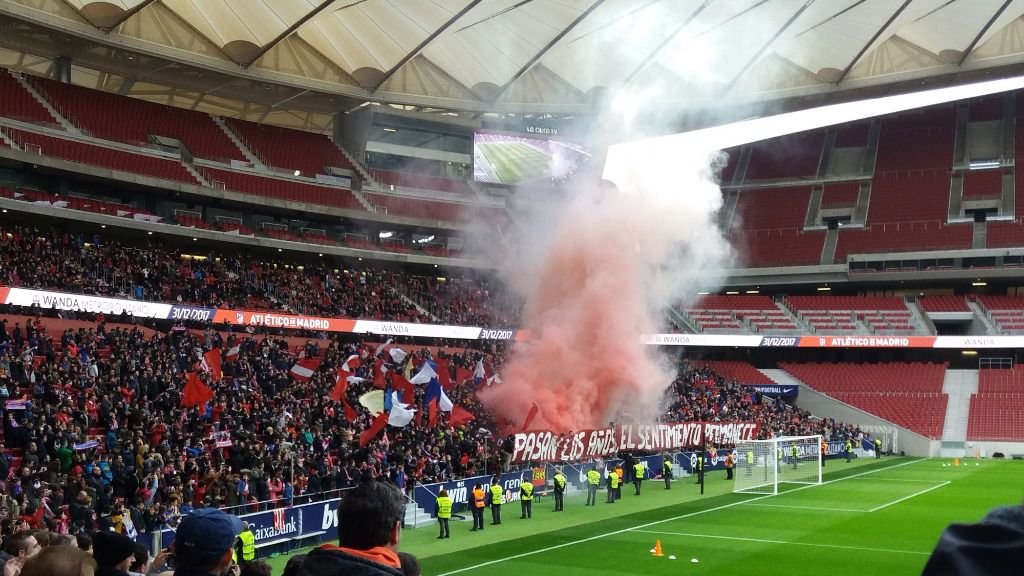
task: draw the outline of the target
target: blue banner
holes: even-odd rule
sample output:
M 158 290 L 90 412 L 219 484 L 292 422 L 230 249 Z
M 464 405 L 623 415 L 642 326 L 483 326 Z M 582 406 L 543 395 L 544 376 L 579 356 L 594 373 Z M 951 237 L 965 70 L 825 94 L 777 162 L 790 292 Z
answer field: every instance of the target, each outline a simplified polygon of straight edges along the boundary
M 763 395 L 773 397 L 798 397 L 799 386 L 793 385 L 752 385 L 750 386 Z

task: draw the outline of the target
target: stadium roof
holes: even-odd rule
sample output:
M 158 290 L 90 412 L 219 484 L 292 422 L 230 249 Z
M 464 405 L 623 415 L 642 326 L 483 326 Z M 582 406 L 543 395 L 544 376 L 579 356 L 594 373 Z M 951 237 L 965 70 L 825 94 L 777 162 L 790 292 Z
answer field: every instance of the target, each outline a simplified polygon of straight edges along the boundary
M 580 113 L 592 109 L 594 97 L 604 89 L 669 83 L 674 95 L 697 102 L 746 102 L 835 93 L 928 78 L 977 77 L 982 70 L 1015 73 L 1024 61 L 1024 0 L 107 0 L 0 0 L 0 65 L 45 74 L 54 56 L 69 56 L 74 66 L 74 82 L 157 101 L 308 129 L 327 129 L 331 114 L 369 100 L 424 108 L 482 112 Z

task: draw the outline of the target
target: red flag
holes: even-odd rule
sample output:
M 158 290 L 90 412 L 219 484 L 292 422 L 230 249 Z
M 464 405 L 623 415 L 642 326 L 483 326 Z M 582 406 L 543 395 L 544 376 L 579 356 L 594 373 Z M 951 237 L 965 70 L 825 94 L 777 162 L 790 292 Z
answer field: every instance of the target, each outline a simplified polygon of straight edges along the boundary
M 377 388 L 382 390 L 387 388 L 387 384 L 385 379 L 385 375 L 387 371 L 382 360 L 378 358 L 376 361 L 374 371 L 373 385 Z
M 200 405 L 211 400 L 214 396 L 212 390 L 202 382 L 195 372 L 190 372 L 187 376 L 186 383 L 181 396 L 181 407 L 188 407 Z
M 320 363 L 320 359 L 314 359 L 302 359 L 297 361 L 290 370 L 292 377 L 301 382 L 308 382 L 319 367 Z
M 232 361 L 237 358 L 240 354 L 240 344 L 236 344 L 236 345 L 229 349 L 226 355 L 227 361 Z
M 342 365 L 342 370 L 349 373 L 353 373 L 359 366 L 360 362 L 360 359 L 358 355 L 350 355 Z
M 428 406 L 428 426 L 432 428 L 436 427 L 437 421 L 437 412 L 438 404 L 437 399 L 432 399 Z
M 451 426 L 459 426 L 467 423 L 475 418 L 472 413 L 457 405 L 454 405 L 450 415 L 450 422 Z
M 460 385 L 467 380 L 472 379 L 474 375 L 473 371 L 465 368 L 456 367 L 455 372 L 455 378 L 454 385 Z
M 525 421 L 522 428 L 523 431 L 527 431 L 530 425 L 539 412 L 539 408 L 537 404 L 533 403 L 529 411 Z
M 347 402 L 346 393 L 348 384 L 347 377 L 345 372 L 340 372 L 337 376 L 335 385 L 330 395 L 332 400 L 341 402 L 347 419 L 352 422 L 356 419 L 357 414 L 353 407 Z
M 221 351 L 218 349 L 213 349 L 204 353 L 204 362 L 214 381 L 219 381 L 223 376 L 221 362 Z
M 392 375 L 392 385 L 394 390 L 398 391 L 404 404 L 413 404 L 415 397 L 415 388 L 413 384 L 401 374 L 394 372 Z
M 382 412 L 376 416 L 369 428 L 361 433 L 359 439 L 359 446 L 362 448 L 377 436 L 384 429 L 387 424 L 388 419 L 388 415 L 386 412 Z
M 439 368 L 435 371 L 438 375 L 438 380 L 441 386 L 447 389 L 451 388 L 453 384 L 451 381 L 451 375 L 449 367 L 450 363 L 450 359 L 436 359 L 436 363 Z

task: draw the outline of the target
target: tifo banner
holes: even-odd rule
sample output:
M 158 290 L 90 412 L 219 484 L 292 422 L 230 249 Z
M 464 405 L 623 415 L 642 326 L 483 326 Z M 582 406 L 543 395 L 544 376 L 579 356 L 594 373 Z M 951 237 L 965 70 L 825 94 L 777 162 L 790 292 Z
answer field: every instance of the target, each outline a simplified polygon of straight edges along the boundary
M 268 546 L 287 541 L 319 536 L 330 533 L 332 537 L 338 522 L 337 513 L 341 499 L 335 499 L 241 515 L 240 518 L 248 522 L 255 537 L 256 547 Z M 162 533 L 162 546 L 169 546 L 174 540 L 174 531 L 166 528 Z M 148 544 L 150 536 L 142 533 L 135 540 Z
M 526 331 L 514 329 L 496 329 L 466 326 L 422 324 L 305 316 L 273 312 L 209 308 L 180 304 L 170 304 L 19 288 L 0 287 L 0 303 L 29 307 L 35 305 L 42 309 L 70 310 L 117 315 L 124 312 L 139 318 L 146 318 L 194 321 L 208 321 L 239 326 L 258 326 L 331 332 L 469 340 L 526 340 L 529 336 Z M 811 348 L 890 348 L 1009 349 L 1024 348 L 1024 336 L 883 336 L 871 335 L 813 336 L 767 336 L 743 334 L 651 334 L 640 336 L 645 343 L 656 346 Z
M 568 434 L 558 434 L 546 431 L 523 432 L 515 434 L 512 459 L 513 463 L 536 462 L 577 462 L 583 460 L 612 456 L 621 451 L 646 451 L 650 452 L 675 451 L 704 444 L 713 445 L 731 445 L 743 440 L 755 439 L 760 427 L 754 422 L 688 422 L 684 423 L 645 424 L 624 424 L 602 429 L 579 431 Z

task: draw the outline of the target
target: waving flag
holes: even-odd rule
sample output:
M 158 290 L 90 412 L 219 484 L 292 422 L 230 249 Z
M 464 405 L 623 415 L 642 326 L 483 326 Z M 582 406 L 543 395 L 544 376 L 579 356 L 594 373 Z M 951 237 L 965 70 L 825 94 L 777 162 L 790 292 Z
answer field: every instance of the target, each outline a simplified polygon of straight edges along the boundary
M 383 360 L 377 358 L 375 365 L 373 375 L 373 383 L 376 388 L 383 389 L 387 388 L 387 383 L 385 379 L 385 375 L 387 372 L 387 368 Z
M 348 357 L 341 367 L 343 371 L 350 373 L 354 372 L 359 367 L 360 361 L 360 356 L 353 354 Z
M 432 366 L 430 360 L 424 362 L 418 373 L 413 377 L 408 380 L 414 384 L 427 384 L 438 380 L 438 375 Z
M 436 413 L 438 406 L 442 411 L 449 412 L 453 411 L 453 404 L 444 391 L 437 379 L 433 379 L 429 384 L 424 399 L 424 403 L 428 409 L 428 425 L 432 427 L 436 426 Z
M 375 358 L 381 355 L 383 349 L 392 343 L 393 339 L 387 339 L 386 341 L 376 347 L 374 353 Z
M 369 428 L 361 433 L 359 437 L 359 443 L 360 449 L 364 447 L 377 436 L 378 436 L 388 423 L 389 414 L 385 412 L 380 412 L 372 422 Z
M 332 400 L 341 402 L 345 415 L 349 422 L 353 422 L 356 418 L 357 414 L 353 407 L 348 403 L 346 395 L 347 389 L 349 382 L 344 372 L 339 372 L 336 378 L 335 385 L 330 395 Z
M 221 351 L 218 349 L 213 349 L 204 353 L 204 367 L 211 375 L 214 381 L 218 381 L 222 379 L 223 375 L 221 361 Z
M 456 405 L 451 412 L 449 421 L 451 426 L 456 427 L 467 423 L 475 418 L 472 413 L 461 407 Z
M 451 374 L 450 369 L 450 360 L 440 358 L 435 361 L 429 359 L 428 362 L 432 362 L 432 366 L 437 374 L 439 382 L 443 388 L 450 389 L 453 384 L 450 379 Z
M 407 353 L 399 348 L 395 347 L 396 348 L 391 348 L 388 352 L 393 362 L 397 364 L 401 364 L 405 360 L 408 355 Z
M 414 402 L 415 394 L 415 386 L 398 373 L 394 373 L 392 376 L 392 385 L 394 390 L 398 392 L 401 398 L 405 403 L 410 404 Z
M 455 370 L 455 378 L 453 384 L 456 385 L 460 385 L 474 377 L 474 372 L 466 368 L 456 367 Z
M 474 383 L 477 387 L 482 384 L 486 378 L 485 368 L 482 357 L 478 361 L 473 374 Z
M 226 359 L 229 361 L 234 361 L 240 354 L 240 344 L 236 344 L 236 345 L 229 349 L 226 355 Z
M 388 424 L 397 427 L 405 427 L 413 420 L 415 411 L 409 407 L 404 405 L 398 400 L 396 392 L 391 392 L 391 407 L 389 413 Z
M 195 372 L 191 372 L 187 374 L 186 383 L 181 396 L 181 406 L 186 407 L 197 406 L 205 403 L 212 399 L 214 395 L 211 389 L 205 385 Z
M 308 382 L 319 367 L 321 360 L 314 358 L 312 359 L 300 359 L 294 364 L 290 371 L 292 377 L 301 382 Z

